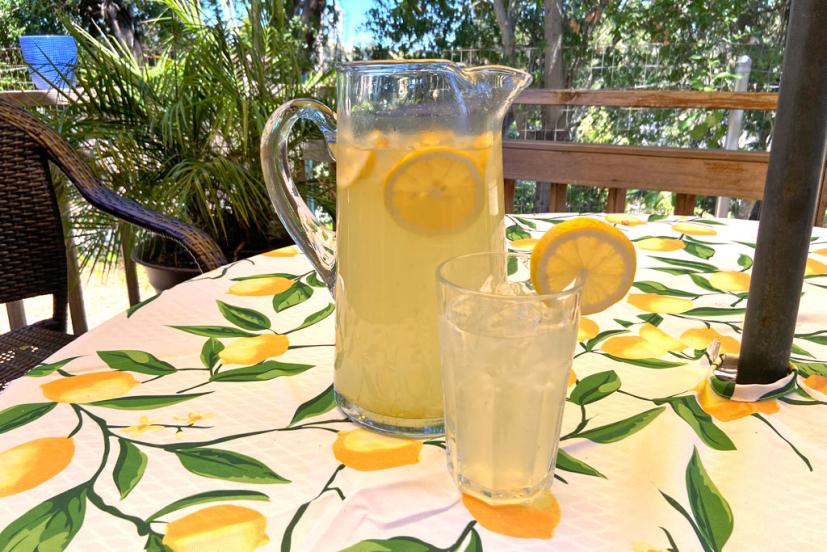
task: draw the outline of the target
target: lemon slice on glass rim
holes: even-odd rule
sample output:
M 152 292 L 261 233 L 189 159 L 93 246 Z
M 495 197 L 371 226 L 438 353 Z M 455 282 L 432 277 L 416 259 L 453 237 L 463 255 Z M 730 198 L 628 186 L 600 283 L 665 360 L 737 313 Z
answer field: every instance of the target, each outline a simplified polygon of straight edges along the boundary
M 454 233 L 467 227 L 478 217 L 482 209 L 484 181 L 479 166 L 472 156 L 455 148 L 437 146 L 419 149 L 404 156 L 389 172 L 385 180 L 385 204 L 389 213 L 401 226 L 418 233 L 434 235 Z
M 582 284 L 581 313 L 585 315 L 601 312 L 625 297 L 634 280 L 636 268 L 636 253 L 633 245 L 623 232 L 602 221 L 581 217 L 560 223 L 548 230 L 536 245 L 531 256 L 531 279 L 536 291 L 543 294 L 563 291 L 579 278 Z

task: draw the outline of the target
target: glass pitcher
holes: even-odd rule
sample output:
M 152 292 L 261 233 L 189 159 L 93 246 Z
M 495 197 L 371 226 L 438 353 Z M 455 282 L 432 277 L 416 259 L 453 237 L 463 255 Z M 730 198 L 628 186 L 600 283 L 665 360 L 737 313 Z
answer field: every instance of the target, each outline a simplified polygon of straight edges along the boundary
M 356 62 L 337 68 L 337 114 L 319 101 L 304 99 L 289 101 L 274 112 L 265 127 L 261 149 L 264 178 L 280 220 L 328 285 L 336 300 L 335 396 L 340 409 L 352 420 L 380 431 L 421 437 L 443 433 L 443 404 L 436 323 L 435 268 L 444 260 L 465 253 L 505 250 L 501 136 L 504 117 L 516 95 L 532 81 L 527 73 L 498 65 L 466 68 L 444 60 Z M 333 233 L 318 223 L 288 175 L 288 137 L 291 127 L 300 119 L 309 119 L 321 129 L 337 168 L 337 222 L 334 248 Z

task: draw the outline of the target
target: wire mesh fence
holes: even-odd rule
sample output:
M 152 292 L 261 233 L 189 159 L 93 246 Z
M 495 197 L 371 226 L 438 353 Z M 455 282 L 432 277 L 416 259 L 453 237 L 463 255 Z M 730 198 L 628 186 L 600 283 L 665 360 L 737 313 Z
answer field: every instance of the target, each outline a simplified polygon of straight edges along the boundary
M 19 48 L 0 48 L 0 91 L 23 90 L 30 90 L 35 88 L 29 75 L 28 69 L 23 59 Z

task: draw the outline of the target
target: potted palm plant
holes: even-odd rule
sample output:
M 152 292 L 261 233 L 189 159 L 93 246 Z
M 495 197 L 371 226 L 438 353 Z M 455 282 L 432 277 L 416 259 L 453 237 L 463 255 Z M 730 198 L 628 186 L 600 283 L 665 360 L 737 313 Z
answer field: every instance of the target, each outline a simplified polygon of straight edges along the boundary
M 159 50 L 151 59 L 138 60 L 113 37 L 93 37 L 77 27 L 70 29 L 78 44 L 80 56 L 76 85 L 64 92 L 71 101 L 53 120 L 67 138 L 86 151 L 101 177 L 120 193 L 204 229 L 220 244 L 231 261 L 287 244 L 290 240 L 273 212 L 262 177 L 259 154 L 260 135 L 270 113 L 288 98 L 318 94 L 317 89 L 327 75 L 311 68 L 302 32 L 291 32 L 291 24 L 277 8 L 280 4 L 251 0 L 245 18 L 230 25 L 212 16 L 205 16 L 197 0 L 164 0 L 167 10 L 164 19 L 164 36 Z M 125 236 L 115 221 L 98 212 L 81 208 L 72 214 L 73 232 L 83 259 L 109 264 L 119 256 Z M 138 236 L 131 256 L 148 267 L 156 285 L 164 288 L 196 273 L 187 255 L 174 244 Z M 318 204 L 334 209 L 330 186 L 323 182 L 311 187 Z

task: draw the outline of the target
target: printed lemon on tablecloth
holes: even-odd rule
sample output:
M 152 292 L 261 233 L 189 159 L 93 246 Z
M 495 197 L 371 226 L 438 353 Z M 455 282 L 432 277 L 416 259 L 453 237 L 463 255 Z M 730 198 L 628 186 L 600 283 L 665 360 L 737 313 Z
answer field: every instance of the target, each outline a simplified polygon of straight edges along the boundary
M 289 347 L 289 341 L 287 336 L 275 334 L 266 334 L 253 337 L 239 338 L 228 344 L 218 354 L 221 361 L 227 364 L 244 364 L 249 365 L 259 363 L 267 359 L 285 354 Z
M 226 293 L 239 296 L 266 296 L 275 295 L 284 292 L 294 284 L 294 280 L 288 278 L 278 277 L 265 277 L 261 278 L 254 278 L 243 280 L 232 285 Z
M 810 276 L 823 275 L 827 274 L 827 265 L 815 259 L 809 258 L 806 260 L 805 276 Z
M 127 394 L 131 389 L 139 384 L 133 375 L 127 372 L 115 371 L 103 371 L 57 379 L 41 385 L 41 390 L 46 398 L 53 401 L 63 403 L 88 403 L 116 398 Z
M 816 374 L 812 374 L 807 377 L 798 379 L 802 389 L 816 399 L 823 401 L 827 398 L 827 376 Z
M 671 238 L 667 238 L 649 237 L 634 242 L 635 246 L 640 249 L 661 252 L 669 252 L 684 249 L 686 246 L 685 242 L 679 239 Z
M 597 336 L 599 332 L 599 326 L 596 322 L 589 318 L 582 315 L 580 318 L 577 337 L 577 341 L 580 342 L 587 341 Z
M 745 272 L 733 271 L 722 271 L 712 274 L 709 278 L 709 283 L 714 287 L 722 291 L 733 292 L 740 292 L 749 291 L 751 276 Z
M 756 413 L 773 414 L 778 413 L 779 409 L 776 399 L 771 399 L 754 402 L 748 402 L 734 401 L 720 396 L 712 389 L 709 379 L 705 377 L 696 388 L 699 404 L 705 412 L 720 421 L 725 422 L 743 418 Z
M 512 248 L 524 251 L 534 250 L 532 249 L 537 245 L 538 240 L 534 238 L 526 238 L 510 241 L 509 243 Z
M 645 224 L 645 222 L 638 217 L 633 215 L 618 213 L 608 214 L 604 217 L 606 221 L 612 224 L 619 224 L 625 226 L 636 226 Z
M 713 340 L 718 340 L 721 346 L 720 353 L 737 354 L 740 350 L 740 343 L 736 338 L 722 334 L 712 328 L 697 328 L 684 331 L 680 338 L 686 345 L 696 350 L 705 350 Z
M 260 512 L 249 508 L 233 505 L 219 505 L 200 510 L 171 522 L 167 526 L 163 544 L 167 546 L 174 552 L 249 552 L 267 544 L 269 539 L 266 533 L 267 520 Z
M 73 457 L 75 449 L 74 442 L 71 438 L 61 437 L 51 437 L 33 440 L 0 452 L 0 497 L 10 496 L 36 487 L 55 476 L 68 466 Z
M 289 246 L 263 253 L 264 256 L 273 257 L 290 257 L 297 256 L 300 252 L 296 245 Z
M 521 504 L 491 505 L 467 494 L 462 495 L 463 504 L 480 525 L 493 532 L 512 537 L 523 538 L 551 539 L 561 518 L 560 506 L 554 496 L 549 491 L 545 491 L 529 503 Z
M 600 347 L 602 351 L 615 357 L 634 360 L 638 359 L 657 358 L 671 351 L 682 351 L 686 346 L 682 342 L 673 338 L 652 324 L 646 323 L 639 329 L 639 336 L 613 336 L 606 340 Z
M 339 432 L 337 438 L 332 447 L 335 458 L 348 467 L 363 471 L 379 470 L 417 463 L 422 446 L 422 442 L 418 440 L 392 437 L 383 435 L 362 429 L 357 429 L 351 431 Z
M 717 231 L 713 228 L 699 224 L 687 223 L 678 223 L 671 226 L 673 230 L 682 234 L 691 235 L 711 236 L 717 234 Z
M 652 293 L 641 293 L 639 294 L 630 294 L 627 298 L 628 303 L 640 309 L 651 313 L 666 314 L 677 314 L 685 312 L 693 308 L 695 304 L 690 300 L 685 298 L 661 295 Z

